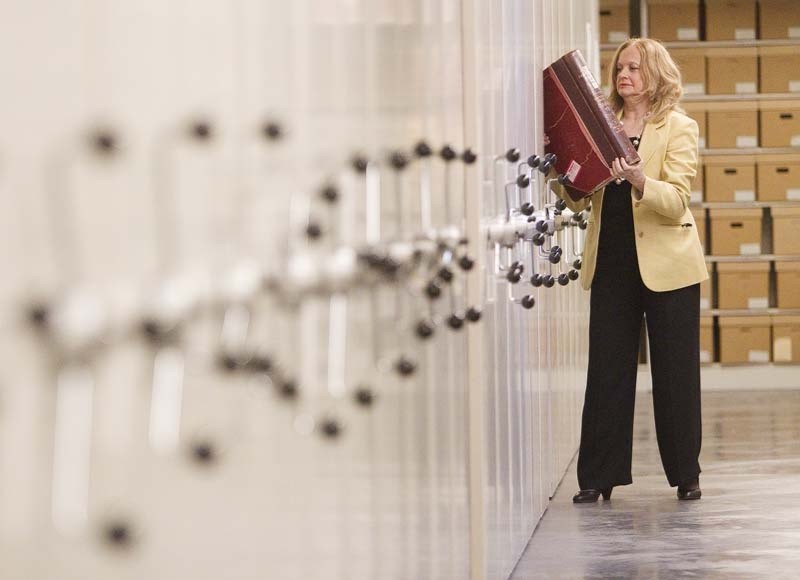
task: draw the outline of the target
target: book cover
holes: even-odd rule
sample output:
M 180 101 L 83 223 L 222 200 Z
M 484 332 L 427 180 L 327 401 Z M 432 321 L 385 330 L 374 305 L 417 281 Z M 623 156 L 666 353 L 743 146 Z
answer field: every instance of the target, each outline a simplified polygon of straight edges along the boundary
M 562 57 L 544 70 L 544 126 L 550 142 L 545 151 L 557 155 L 556 170 L 570 179 L 568 191 L 573 199 L 577 200 L 603 187 L 612 180 L 611 165 L 614 158 L 623 157 L 631 165 L 641 162 L 638 154 L 625 133 L 624 129 L 578 50 L 573 50 Z

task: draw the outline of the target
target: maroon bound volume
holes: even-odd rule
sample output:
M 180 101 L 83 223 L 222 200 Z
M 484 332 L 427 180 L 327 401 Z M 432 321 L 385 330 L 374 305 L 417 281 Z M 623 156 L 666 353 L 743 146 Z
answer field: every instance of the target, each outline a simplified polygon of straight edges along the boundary
M 568 193 L 575 201 L 603 187 L 612 180 L 610 167 L 614 158 L 623 157 L 630 164 L 640 163 L 640 159 L 605 96 L 587 66 L 579 50 L 574 50 L 560 58 L 544 71 L 544 126 L 550 142 L 545 151 L 557 155 L 556 170 L 569 179 Z

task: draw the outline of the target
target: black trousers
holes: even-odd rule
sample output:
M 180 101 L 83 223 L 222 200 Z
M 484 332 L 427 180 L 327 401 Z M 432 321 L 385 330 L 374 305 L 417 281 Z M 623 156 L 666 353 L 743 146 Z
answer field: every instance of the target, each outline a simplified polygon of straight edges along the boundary
M 698 460 L 701 446 L 701 413 L 699 347 L 699 284 L 671 291 L 654 292 L 646 288 L 637 269 L 624 271 L 598 271 L 593 279 L 590 301 L 590 338 L 588 371 L 578 464 L 579 489 L 599 489 L 632 483 L 631 467 L 635 392 L 640 332 L 643 316 L 646 321 L 650 350 L 654 409 L 657 439 L 661 459 L 669 484 L 674 487 L 694 479 L 701 472 Z

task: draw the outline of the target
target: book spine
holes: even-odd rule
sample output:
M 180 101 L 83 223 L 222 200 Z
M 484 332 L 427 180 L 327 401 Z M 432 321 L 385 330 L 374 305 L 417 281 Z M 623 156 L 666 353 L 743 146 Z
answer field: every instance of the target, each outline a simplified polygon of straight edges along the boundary
M 597 147 L 603 158 L 608 154 L 602 152 L 614 151 L 613 144 L 602 128 L 603 123 L 591 122 L 591 120 L 596 118 L 596 114 L 591 108 L 588 101 L 579 86 L 579 82 L 567 67 L 564 59 L 558 59 L 551 66 L 555 77 L 563 88 L 570 102 L 575 109 L 584 127 Z M 605 160 L 610 167 L 610 160 Z
M 601 127 L 616 156 L 625 158 L 627 162 L 632 164 L 640 161 L 638 154 L 632 145 L 624 129 L 585 62 L 580 52 L 576 50 L 569 53 L 563 57 L 566 67 L 575 80 L 576 86 L 594 115 L 598 120 Z

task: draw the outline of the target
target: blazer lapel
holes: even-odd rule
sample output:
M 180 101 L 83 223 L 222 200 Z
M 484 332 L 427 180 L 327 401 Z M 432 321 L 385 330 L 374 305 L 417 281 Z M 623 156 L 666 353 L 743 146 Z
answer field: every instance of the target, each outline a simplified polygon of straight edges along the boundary
M 642 160 L 643 168 L 645 168 L 648 162 L 657 150 L 659 150 L 664 144 L 666 137 L 665 124 L 666 126 L 666 117 L 656 124 L 647 123 L 643 132 L 639 149 L 639 155 Z

